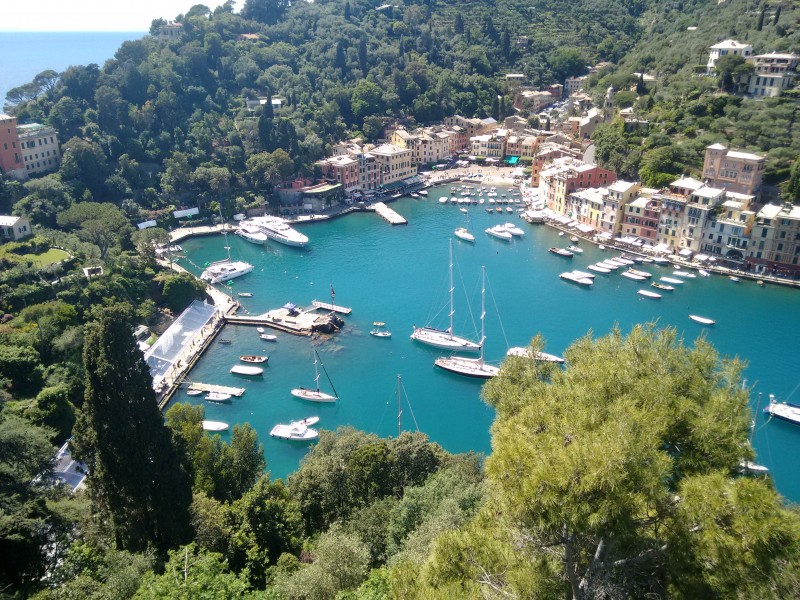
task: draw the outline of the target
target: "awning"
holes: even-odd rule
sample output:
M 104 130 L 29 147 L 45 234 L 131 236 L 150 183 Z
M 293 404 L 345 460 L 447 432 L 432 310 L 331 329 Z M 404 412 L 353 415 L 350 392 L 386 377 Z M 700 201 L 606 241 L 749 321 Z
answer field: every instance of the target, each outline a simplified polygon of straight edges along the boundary
M 612 238 L 613 234 L 610 232 L 603 232 L 597 236 L 599 239 L 608 240 Z
M 682 256 L 691 256 L 693 252 L 691 249 L 683 249 L 679 251 L 679 255 Z
M 699 254 L 694 257 L 694 259 L 697 261 L 701 261 L 699 262 L 705 261 L 709 259 L 709 256 L 708 256 L 704 254 Z
M 653 252 L 658 253 L 662 253 L 666 254 L 671 252 L 670 246 L 668 244 L 664 243 L 660 243 L 653 248 Z
M 594 231 L 594 227 L 584 224 L 580 224 L 575 228 L 584 233 L 589 233 Z

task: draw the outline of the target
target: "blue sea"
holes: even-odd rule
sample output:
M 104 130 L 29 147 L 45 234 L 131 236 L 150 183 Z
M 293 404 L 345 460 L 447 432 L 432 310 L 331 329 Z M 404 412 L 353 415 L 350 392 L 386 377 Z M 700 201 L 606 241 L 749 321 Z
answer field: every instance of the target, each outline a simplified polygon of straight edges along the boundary
M 96 64 L 102 67 L 105 61 L 111 58 L 124 41 L 141 39 L 147 32 L 0 32 L 0 110 L 5 100 L 6 94 L 10 89 L 30 82 L 40 72 L 50 69 L 61 72 L 70 66 Z
M 392 227 L 374 213 L 360 213 L 301 227 L 311 240 L 306 250 L 270 243 L 264 248 L 229 235 L 233 257 L 255 264 L 254 272 L 233 281 L 232 292 L 250 291 L 254 297 L 241 299 L 245 310 L 257 315 L 291 301 L 305 307 L 314 299 L 330 301 L 330 288 L 335 288 L 335 303 L 353 309 L 340 333 L 325 341 L 280 334 L 277 344 L 261 341 L 253 327 L 227 325 L 221 336 L 233 340 L 231 345 L 214 344 L 189 375 L 189 380 L 246 387 L 246 394 L 227 405 L 206 405 L 207 418 L 231 423 L 251 422 L 264 445 L 268 469 L 275 478 L 294 472 L 307 449 L 301 445 L 269 438 L 272 425 L 317 414 L 320 429 L 348 425 L 383 436 L 397 434 L 397 375 L 404 381 L 402 429 L 423 431 L 450 452 L 490 452 L 490 428 L 495 414 L 481 400 L 481 382 L 443 372 L 432 365 L 443 352 L 408 340 L 413 325 L 447 326 L 448 240 L 453 239 L 455 260 L 455 331 L 478 337 L 481 265 L 487 266 L 486 359 L 500 362 L 509 346 L 525 345 L 539 332 L 546 338 L 546 352 L 560 354 L 581 335 L 605 335 L 616 323 L 626 332 L 635 324 L 652 321 L 678 328 L 688 343 L 705 334 L 722 355 L 737 355 L 749 362 L 745 377 L 754 388 L 753 409 L 761 392 L 761 409 L 769 393 L 790 398 L 800 382 L 797 373 L 797 340 L 800 333 L 800 297 L 798 290 L 742 282 L 737 284 L 721 276 L 692 279 L 658 301 L 639 297 L 636 292 L 643 285 L 614 274 L 597 276 L 593 289 L 584 289 L 558 279 L 564 270 L 581 269 L 611 254 L 586 244 L 584 253 L 569 260 L 547 253 L 547 247 L 566 243 L 551 227 L 524 224 L 515 214 L 486 214 L 487 205 L 471 206 L 467 217 L 452 205 L 439 205 L 437 196 L 450 194 L 449 187 L 432 192 L 428 200 L 401 199 L 391 206 L 410 221 L 407 226 Z M 800 428 L 775 420 L 767 422 L 760 410 L 756 413 L 754 442 L 760 462 L 770 468 L 779 491 L 792 501 L 800 500 L 800 478 L 794 457 L 800 450 Z M 225 258 L 224 239 L 217 235 L 184 241 L 184 266 L 197 273 L 206 262 Z M 330 380 L 323 374 L 320 380 L 322 391 L 330 391 L 332 383 L 341 400 L 332 406 L 303 402 L 289 395 L 292 387 L 313 387 L 312 345 L 319 353 Z M 270 354 L 263 378 L 251 379 L 228 374 L 240 354 Z M 488 237 L 483 229 L 510 220 L 524 228 L 526 236 L 508 243 Z M 477 238 L 474 246 L 453 238 L 453 228 L 468 225 Z M 383 321 L 394 336 L 388 340 L 369 336 L 374 321 Z M 716 319 L 715 327 L 704 327 L 687 319 L 690 312 Z M 671 268 L 647 266 L 657 276 L 671 274 Z M 179 391 L 177 401 L 199 402 Z

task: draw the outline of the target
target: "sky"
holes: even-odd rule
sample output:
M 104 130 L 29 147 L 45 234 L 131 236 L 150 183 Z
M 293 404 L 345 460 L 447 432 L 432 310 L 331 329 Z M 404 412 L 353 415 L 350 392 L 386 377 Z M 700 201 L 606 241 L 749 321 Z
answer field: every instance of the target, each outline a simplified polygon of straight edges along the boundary
M 213 0 L 206 2 L 199 0 L 13 0 L 2 2 L 0 9 L 0 32 L 19 31 L 102 31 L 147 32 L 153 19 L 159 18 L 172 20 L 178 15 L 186 12 L 195 4 L 203 4 L 213 10 L 224 2 Z M 242 7 L 243 1 L 235 6 L 235 11 Z

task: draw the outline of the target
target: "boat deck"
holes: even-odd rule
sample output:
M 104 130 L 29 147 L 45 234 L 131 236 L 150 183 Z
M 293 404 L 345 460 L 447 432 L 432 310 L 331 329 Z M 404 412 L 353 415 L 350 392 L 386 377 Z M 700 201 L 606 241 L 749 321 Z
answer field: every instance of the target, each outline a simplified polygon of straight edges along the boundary
M 409 224 L 407 220 L 395 211 L 382 202 L 374 203 L 371 208 L 392 225 L 402 225 Z
M 215 392 L 227 394 L 237 397 L 241 397 L 245 392 L 245 388 L 241 388 L 196 382 L 183 381 L 192 389 L 198 389 L 207 392 Z
M 281 309 L 277 309 L 260 315 L 251 316 L 249 315 L 225 315 L 225 322 L 229 324 L 258 326 L 262 326 L 300 336 L 310 336 L 312 332 L 312 328 L 319 316 L 312 313 L 302 313 L 295 317 L 288 317 L 288 311 Z

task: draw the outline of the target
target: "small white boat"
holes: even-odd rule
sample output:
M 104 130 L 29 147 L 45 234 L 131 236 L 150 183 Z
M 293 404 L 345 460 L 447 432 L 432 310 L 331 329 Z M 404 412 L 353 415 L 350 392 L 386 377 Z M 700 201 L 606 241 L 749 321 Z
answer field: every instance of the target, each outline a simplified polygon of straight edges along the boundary
M 637 294 L 641 296 L 654 299 L 658 299 L 662 298 L 662 294 L 657 293 L 649 291 L 650 290 L 639 290 L 638 289 Z
M 512 234 L 507 231 L 500 225 L 485 229 L 485 231 L 487 234 L 500 240 L 509 241 L 513 238 Z
M 249 292 L 240 292 L 236 295 L 239 297 L 245 298 L 249 298 L 253 296 L 253 294 Z
M 729 276 L 729 279 L 734 282 L 738 282 L 737 283 L 741 281 L 739 277 L 733 276 Z
M 650 278 L 652 275 L 651 273 L 643 271 L 632 269 L 628 269 L 628 272 L 635 275 L 646 278 Z
M 696 315 L 691 315 L 690 313 L 689 318 L 692 320 L 701 324 L 710 326 L 715 324 L 715 321 L 709 318 L 704 317 Z
M 195 388 L 188 388 L 186 392 L 188 396 L 197 396 L 202 395 L 203 391 L 203 390 Z
M 574 243 L 580 242 L 578 237 L 573 235 L 573 236 L 570 237 L 570 241 Z
M 277 336 L 272 334 L 262 334 L 258 336 L 263 340 L 266 341 L 270 341 L 272 342 L 277 341 Z
M 458 227 L 460 228 L 455 229 L 454 234 L 455 236 L 464 241 L 471 242 L 475 242 L 475 237 L 468 229 L 463 227 Z
M 420 197 L 418 193 L 412 192 L 410 195 L 411 197 L 416 199 Z
M 250 224 L 242 223 L 234 233 L 237 235 L 250 242 L 259 245 L 265 245 L 268 238 L 266 234 L 262 232 L 260 227 Z
M 319 390 L 310 390 L 302 387 L 291 389 L 291 394 L 296 397 L 305 400 L 316 402 L 334 402 L 338 399 L 333 395 L 322 392 Z
M 653 262 L 658 265 L 664 265 L 669 263 L 669 259 L 662 257 L 653 257 Z
M 461 207 L 459 210 L 461 213 L 466 214 L 468 213 L 468 209 Z
M 620 263 L 624 265 L 631 265 L 635 264 L 635 261 L 629 259 L 621 256 L 610 259 Z
M 769 471 L 768 467 L 761 465 L 748 461 L 742 460 L 739 464 L 738 470 L 740 474 L 751 476 L 759 476 L 768 475 Z
M 710 277 L 710 273 L 704 269 L 699 269 L 698 272 L 702 277 Z
M 548 250 L 548 252 L 564 257 L 569 258 L 573 257 L 574 253 L 568 250 L 560 248 L 550 247 Z
M 205 396 L 205 400 L 213 402 L 224 402 L 230 400 L 231 394 L 220 392 L 210 392 Z
M 673 271 L 673 275 L 684 278 L 696 278 L 696 275 L 692 273 L 685 271 L 680 270 L 677 270 Z
M 674 291 L 675 288 L 672 286 L 663 284 L 656 282 L 652 282 L 650 287 L 667 291 Z
M 595 278 L 595 275 L 591 273 L 586 272 L 577 270 L 573 270 L 572 273 L 577 276 L 582 278 L 593 279 Z
M 567 250 L 574 252 L 572 253 L 577 253 L 582 254 L 584 250 L 575 245 L 571 245 L 567 247 Z
M 621 266 L 617 264 L 608 260 L 604 260 L 597 263 L 598 266 L 614 271 L 618 270 Z
M 222 338 L 217 341 L 221 344 L 228 345 L 232 343 L 233 342 L 229 339 Z
M 439 199 L 439 203 L 442 204 L 446 204 L 448 200 L 448 198 L 447 197 L 443 197 Z
M 593 264 L 593 265 L 586 266 L 588 270 L 603 274 L 607 274 L 611 272 L 611 269 L 601 266 L 597 264 Z
M 426 190 L 421 190 L 418 192 L 420 196 L 428 196 L 428 191 Z
M 288 424 L 278 424 L 273 427 L 270 433 L 270 437 L 275 437 L 281 439 L 293 441 L 311 441 L 318 438 L 319 432 L 299 422 L 293 422 Z
M 684 281 L 680 279 L 668 277 L 662 277 L 661 276 L 660 281 L 670 284 L 675 285 L 681 285 L 685 282 Z
M 513 235 L 513 236 L 520 237 L 524 236 L 525 232 L 519 227 L 512 223 L 503 224 L 504 229 Z
M 535 354 L 532 354 L 529 348 L 521 347 L 510 347 L 507 352 L 507 356 L 516 356 L 535 359 L 539 361 L 550 362 L 561 364 L 565 362 L 563 358 L 558 356 L 540 351 Z
M 646 280 L 646 277 L 632 273 L 629 269 L 629 271 L 625 271 L 621 273 L 622 276 L 636 281 L 642 281 Z
M 591 286 L 593 283 L 592 279 L 581 277 L 572 272 L 564 272 L 559 275 L 560 278 L 566 281 L 587 287 Z
M 241 362 L 252 363 L 264 363 L 269 360 L 269 356 L 257 355 L 243 355 L 239 357 Z
M 261 334 L 265 333 L 265 329 L 262 327 L 257 327 L 256 330 L 259 334 Z
M 566 234 L 562 231 L 561 230 L 558 234 L 559 237 L 562 237 Z
M 392 334 L 391 333 L 390 331 L 382 329 L 374 329 L 370 331 L 370 335 L 381 338 L 390 338 Z
M 263 368 L 243 365 L 234 365 L 229 371 L 230 373 L 235 374 L 247 376 L 258 376 L 263 374 Z
M 598 244 L 598 249 L 602 251 L 603 251 L 607 248 L 602 244 L 600 244 L 599 246 Z
M 229 429 L 229 425 L 226 423 L 218 421 L 204 420 L 201 422 L 203 430 L 213 432 L 217 432 L 226 431 Z
M 509 207 L 505 207 L 507 208 L 505 209 L 507 213 L 513 213 L 513 208 Z

